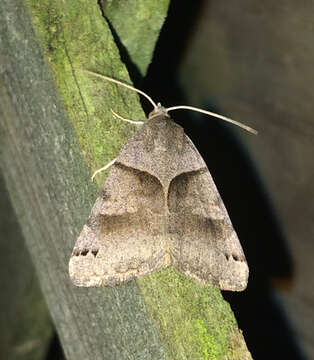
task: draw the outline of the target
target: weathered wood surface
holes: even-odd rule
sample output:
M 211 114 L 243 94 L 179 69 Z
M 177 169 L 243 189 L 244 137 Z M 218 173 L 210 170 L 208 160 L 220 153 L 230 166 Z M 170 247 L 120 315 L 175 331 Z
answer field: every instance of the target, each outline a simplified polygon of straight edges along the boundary
M 2 48 L 6 49 L 1 58 L 1 162 L 6 183 L 52 317 L 61 340 L 67 358 L 79 360 L 122 359 L 245 359 L 250 357 L 229 306 L 222 298 L 219 290 L 212 287 L 201 287 L 170 269 L 121 286 L 96 289 L 77 288 L 71 284 L 68 274 L 68 260 L 76 238 L 86 220 L 99 188 L 90 182 L 91 169 L 96 169 L 115 156 L 119 148 L 135 128 L 111 118 L 110 106 L 123 116 L 140 119 L 144 116 L 134 94 L 88 77 L 80 70 L 86 68 L 129 80 L 97 2 L 72 1 L 30 1 L 24 4 L 17 0 L 1 1 L 2 22 L 0 35 Z
M 40 360 L 45 358 L 52 336 L 53 328 L 46 305 L 39 287 L 39 284 L 28 252 L 26 248 L 17 217 L 13 211 L 3 177 L 0 172 L 0 232 L 1 236 L 0 247 L 0 282 L 1 286 L 0 307 L 0 358 L 8 360 Z

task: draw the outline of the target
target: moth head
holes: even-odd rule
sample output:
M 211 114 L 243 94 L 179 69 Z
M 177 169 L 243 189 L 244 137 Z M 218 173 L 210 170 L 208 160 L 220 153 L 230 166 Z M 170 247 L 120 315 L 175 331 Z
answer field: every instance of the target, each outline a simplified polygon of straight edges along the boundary
M 168 110 L 161 105 L 161 103 L 159 103 L 154 107 L 153 111 L 150 112 L 148 118 L 151 119 L 158 116 L 163 116 L 171 118 L 170 117 L 168 113 Z

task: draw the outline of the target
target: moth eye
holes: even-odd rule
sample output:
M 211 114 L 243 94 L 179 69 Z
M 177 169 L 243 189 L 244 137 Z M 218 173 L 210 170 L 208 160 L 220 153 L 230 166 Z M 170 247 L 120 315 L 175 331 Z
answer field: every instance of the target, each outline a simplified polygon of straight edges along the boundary
M 88 254 L 89 250 L 85 249 L 81 251 L 80 255 L 85 256 Z
M 227 261 L 228 259 L 229 261 L 229 256 L 226 252 L 224 255 L 225 255 Z

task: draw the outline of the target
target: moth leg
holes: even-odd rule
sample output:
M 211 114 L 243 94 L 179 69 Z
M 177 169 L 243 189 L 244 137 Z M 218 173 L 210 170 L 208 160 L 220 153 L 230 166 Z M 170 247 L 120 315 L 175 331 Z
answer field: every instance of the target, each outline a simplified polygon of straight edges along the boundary
M 141 121 L 136 121 L 124 118 L 116 113 L 112 108 L 111 111 L 113 114 L 115 116 L 121 120 L 134 124 L 139 125 L 141 125 L 145 122 Z
M 91 178 L 91 181 L 93 181 L 96 175 L 101 172 L 106 170 L 110 167 L 116 162 L 116 158 L 115 158 L 103 167 L 95 171 Z

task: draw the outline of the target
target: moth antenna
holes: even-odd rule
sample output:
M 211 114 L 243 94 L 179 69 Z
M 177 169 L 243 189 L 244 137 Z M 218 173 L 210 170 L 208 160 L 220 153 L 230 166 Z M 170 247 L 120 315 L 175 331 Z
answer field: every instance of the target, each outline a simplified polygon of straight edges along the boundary
M 130 123 L 133 124 L 137 125 L 141 125 L 145 122 L 141 121 L 138 121 L 127 119 L 123 117 L 118 114 L 112 109 L 111 110 L 112 114 L 119 119 Z
M 167 112 L 180 109 L 185 109 L 194 111 L 206 114 L 223 120 L 229 122 L 242 128 L 253 134 L 259 134 L 256 130 L 242 123 L 229 118 L 219 114 L 209 111 L 194 107 L 185 105 L 176 106 L 170 107 L 166 109 Z M 82 70 L 82 71 L 94 76 L 117 84 L 123 86 L 136 92 L 144 96 L 153 106 L 155 110 L 158 106 L 152 99 L 149 95 L 142 91 L 134 87 L 123 82 L 101 74 L 87 70 Z M 134 123 L 139 123 L 134 121 L 127 119 L 122 118 L 111 110 L 117 117 L 123 120 Z
M 85 72 L 96 77 L 112 82 L 125 87 L 134 91 L 144 96 L 153 106 L 156 110 L 157 106 L 156 103 L 153 101 L 151 97 L 144 92 L 134 87 L 123 82 L 112 78 L 107 76 L 103 75 L 87 70 L 82 70 Z
M 116 162 L 116 158 L 115 158 L 103 167 L 95 171 L 91 178 L 92 183 L 94 179 L 97 174 L 108 169 L 110 167 Z
M 257 135 L 259 133 L 256 130 L 244 124 L 219 114 L 209 111 L 194 107 L 190 106 L 182 105 L 178 105 L 180 106 L 175 106 L 167 108 L 166 110 L 167 112 L 170 111 L 181 109 L 185 109 L 194 111 L 206 114 L 223 120 L 229 122 L 242 128 L 253 134 Z

